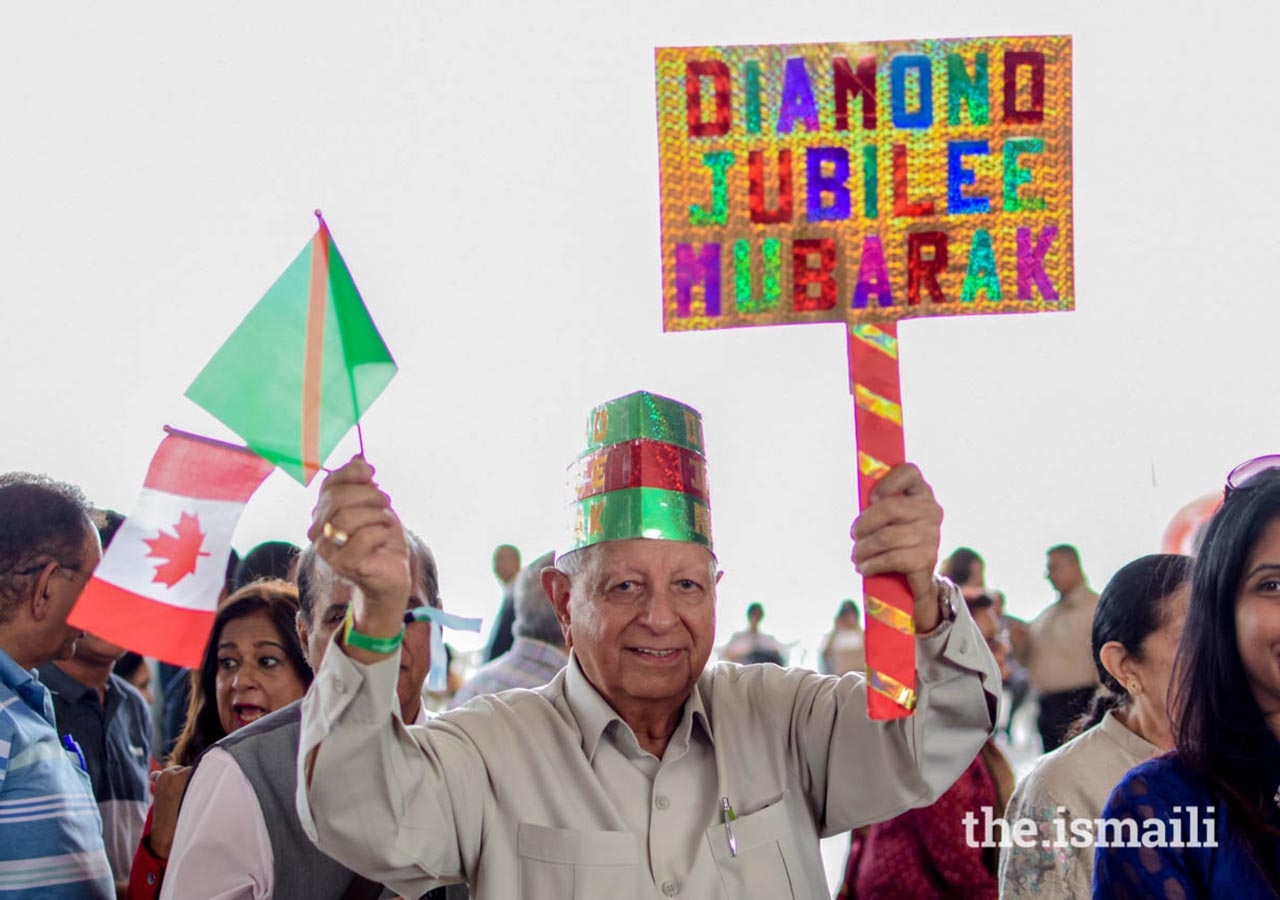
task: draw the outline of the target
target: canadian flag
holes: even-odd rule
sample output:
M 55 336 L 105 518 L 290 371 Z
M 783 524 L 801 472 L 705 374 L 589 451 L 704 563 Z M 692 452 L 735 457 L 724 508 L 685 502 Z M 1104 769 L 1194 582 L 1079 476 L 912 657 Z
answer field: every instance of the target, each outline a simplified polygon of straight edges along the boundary
M 73 626 L 147 656 L 190 668 L 199 668 L 224 583 L 233 533 L 246 503 L 274 466 L 246 448 L 226 444 L 167 428 L 168 433 L 152 460 L 137 505 L 122 525 L 67 620 Z

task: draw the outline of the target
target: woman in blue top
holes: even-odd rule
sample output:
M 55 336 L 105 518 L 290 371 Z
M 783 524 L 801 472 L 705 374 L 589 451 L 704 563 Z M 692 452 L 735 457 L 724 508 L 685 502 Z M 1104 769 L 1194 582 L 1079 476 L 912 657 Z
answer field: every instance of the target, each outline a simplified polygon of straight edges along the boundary
M 1194 569 L 1191 598 L 1177 662 L 1171 706 L 1176 750 L 1131 769 L 1113 792 L 1103 812 L 1103 820 L 1122 820 L 1102 828 L 1095 857 L 1094 897 L 1217 898 L 1280 897 L 1280 455 L 1243 463 L 1228 476 L 1223 505 L 1208 525 Z

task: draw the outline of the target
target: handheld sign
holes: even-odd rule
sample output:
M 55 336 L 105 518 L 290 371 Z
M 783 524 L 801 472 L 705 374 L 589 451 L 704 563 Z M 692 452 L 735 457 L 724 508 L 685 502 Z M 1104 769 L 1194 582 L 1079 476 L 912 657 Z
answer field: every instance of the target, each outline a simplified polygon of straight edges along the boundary
M 907 317 L 1070 310 L 1074 305 L 1071 153 L 1071 40 L 1063 36 L 928 40 L 872 43 L 659 48 L 656 53 L 661 190 L 664 330 L 675 331 L 818 322 L 845 323 L 857 438 L 860 505 L 865 508 L 874 481 L 904 458 L 896 321 Z M 915 705 L 913 602 L 903 577 L 864 578 L 870 716 L 882 719 L 908 716 Z

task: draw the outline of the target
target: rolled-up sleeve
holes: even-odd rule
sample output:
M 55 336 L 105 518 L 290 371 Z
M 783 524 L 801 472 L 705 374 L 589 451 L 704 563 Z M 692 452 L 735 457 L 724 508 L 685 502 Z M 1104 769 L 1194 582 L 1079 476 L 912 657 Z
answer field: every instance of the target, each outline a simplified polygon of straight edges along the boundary
M 484 819 L 491 802 L 483 763 L 460 731 L 434 719 L 427 727 L 407 728 L 400 718 L 396 696 L 399 655 L 366 667 L 352 660 L 337 645 L 331 646 L 303 703 L 297 803 L 301 826 L 320 849 L 347 867 L 406 896 L 418 896 L 443 883 L 465 878 L 478 858 Z
M 951 587 L 957 619 L 916 640 L 918 703 L 912 717 L 885 721 L 871 720 L 867 714 L 867 686 L 861 674 L 852 673 L 837 679 L 806 673 L 791 676 L 800 682 L 790 686 L 790 704 L 781 697 L 765 699 L 765 707 L 790 714 L 780 725 L 787 730 L 793 759 L 821 834 L 830 835 L 894 817 L 904 811 L 933 803 L 960 777 L 993 731 L 1001 681 L 994 659 L 957 590 Z

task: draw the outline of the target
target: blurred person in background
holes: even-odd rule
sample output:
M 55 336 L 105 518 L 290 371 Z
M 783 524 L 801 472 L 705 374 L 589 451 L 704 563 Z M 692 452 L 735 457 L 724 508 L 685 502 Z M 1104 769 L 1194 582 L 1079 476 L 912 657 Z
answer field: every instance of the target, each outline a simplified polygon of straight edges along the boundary
M 720 654 L 721 660 L 743 664 L 772 663 L 781 666 L 786 666 L 786 655 L 783 645 L 775 638 L 759 629 L 764 616 L 764 609 L 761 603 L 753 602 L 748 607 L 746 612 L 748 623 L 747 629 L 736 632 L 729 638 Z
M 847 599 L 841 603 L 834 621 L 833 630 L 824 637 L 819 653 L 820 671 L 824 674 L 840 675 L 865 669 L 865 638 L 857 604 L 853 600 Z
M 985 592 L 985 562 L 977 552 L 967 547 L 959 547 L 943 563 L 941 569 L 943 576 L 952 580 L 960 589 L 967 600 Z
M 519 550 L 511 544 L 501 544 L 494 549 L 492 560 L 493 573 L 502 586 L 502 598 L 498 611 L 495 616 L 483 657 L 485 663 L 493 661 L 508 651 L 514 642 L 513 627 L 515 618 L 514 599 L 514 581 L 521 568 L 521 556 Z
M 151 690 L 152 678 L 152 672 L 148 659 L 132 651 L 127 651 L 116 661 L 113 667 L 113 672 L 122 678 L 136 689 L 150 708 L 155 698 Z
M 1046 556 L 1046 576 L 1058 593 L 1058 599 L 1041 612 L 1024 631 L 1012 629 L 1014 655 L 1028 670 L 1040 707 L 1037 723 L 1044 752 L 1052 751 L 1062 744 L 1070 727 L 1088 708 L 1098 684 L 1098 676 L 1091 649 L 1091 630 L 1098 594 L 1090 589 L 1083 572 L 1078 551 L 1071 545 L 1062 544 L 1048 549 Z
M 985 587 L 985 560 L 974 549 L 959 546 L 942 564 L 941 574 L 956 583 L 966 598 L 971 600 L 985 594 L 995 601 L 997 614 L 1003 628 L 1016 645 L 1026 633 L 1027 623 L 1006 614 L 1003 592 Z M 1010 654 L 1004 668 L 1004 708 L 998 730 L 1003 732 L 1007 742 L 1011 742 L 1014 717 L 1032 692 L 1030 675 L 1022 664 Z
M 563 633 L 554 608 L 542 587 L 541 571 L 554 564 L 554 553 L 548 552 L 522 569 L 515 580 L 513 595 L 515 615 L 514 631 L 515 639 L 511 649 L 504 655 L 480 668 L 454 695 L 450 707 L 460 706 L 476 696 L 495 693 L 514 688 L 533 688 L 549 682 L 568 662 L 568 654 Z
M 272 579 L 296 583 L 296 575 L 300 548 L 290 542 L 273 540 L 260 543 L 251 549 L 239 562 L 235 570 L 233 590 L 237 590 L 257 580 Z
M 1177 646 L 1186 616 L 1192 560 L 1185 556 L 1160 554 L 1141 557 L 1123 566 L 1104 587 L 1094 614 L 1091 641 L 1095 665 L 1101 682 L 1087 716 L 1076 724 L 1076 736 L 1042 758 L 1016 788 L 1005 815 L 1006 820 L 1025 819 L 1035 821 L 1040 829 L 1031 848 L 1013 845 L 1001 849 L 1000 876 L 1002 898 L 1069 898 L 1089 896 L 1092 888 L 1094 845 L 1064 847 L 1052 846 L 1059 836 L 1057 822 L 1100 818 L 1108 796 L 1129 769 L 1173 746 L 1166 702 Z

